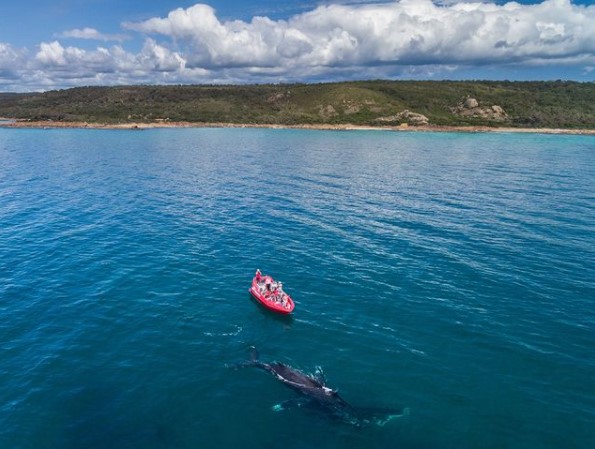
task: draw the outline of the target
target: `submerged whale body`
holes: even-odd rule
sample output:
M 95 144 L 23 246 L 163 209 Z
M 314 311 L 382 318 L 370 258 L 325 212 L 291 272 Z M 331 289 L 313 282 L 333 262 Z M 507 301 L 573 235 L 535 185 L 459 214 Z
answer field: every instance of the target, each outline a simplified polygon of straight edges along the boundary
M 323 412 L 331 417 L 353 425 L 360 426 L 370 424 L 383 425 L 395 418 L 404 416 L 409 413 L 408 409 L 394 410 L 396 409 L 354 407 L 344 400 L 337 391 L 327 387 L 322 370 L 318 367 L 314 376 L 303 373 L 298 370 L 279 362 L 266 363 L 259 360 L 258 351 L 252 346 L 250 360 L 235 367 L 253 367 L 261 369 L 270 373 L 282 383 L 299 394 L 299 398 L 288 400 L 274 406 L 273 410 L 280 411 L 298 407 Z

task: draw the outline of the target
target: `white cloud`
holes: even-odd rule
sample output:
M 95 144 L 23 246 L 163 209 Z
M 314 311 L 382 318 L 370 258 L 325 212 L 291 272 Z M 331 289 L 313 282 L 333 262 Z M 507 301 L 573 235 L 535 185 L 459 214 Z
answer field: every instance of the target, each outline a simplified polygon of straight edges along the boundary
M 19 79 L 20 75 L 20 69 L 25 63 L 25 52 L 21 50 L 16 50 L 9 44 L 0 42 L 0 88 L 3 83 L 12 83 Z
M 542 4 L 532 5 L 457 2 L 448 6 L 437 5 L 428 0 L 403 0 L 384 4 L 326 5 L 285 20 L 275 21 L 257 16 L 249 22 L 239 21 L 222 22 L 216 17 L 214 9 L 207 5 L 198 4 L 186 9 L 176 9 L 163 18 L 153 18 L 143 22 L 123 24 L 125 28 L 149 34 L 159 34 L 171 38 L 184 49 L 185 56 L 192 65 L 210 68 L 239 66 L 284 68 L 289 71 L 296 67 L 343 66 L 366 66 L 380 64 L 410 65 L 427 64 L 481 64 L 533 58 L 556 61 L 582 53 L 595 54 L 595 26 L 595 7 L 579 7 L 566 0 L 545 0 Z
M 70 38 L 91 40 L 112 41 L 123 41 L 129 38 L 125 35 L 119 34 L 104 34 L 93 28 L 88 27 L 80 29 L 74 29 L 65 31 L 59 34 L 57 37 L 66 38 Z
M 91 51 L 86 50 L 75 47 L 63 47 L 59 41 L 55 41 L 48 43 L 41 43 L 38 51 L 32 64 L 39 68 L 45 69 L 66 68 L 75 73 L 80 70 L 84 70 L 91 69 L 99 71 L 105 71 L 112 65 L 113 59 L 109 51 L 103 47 L 99 47 L 95 50 Z
M 58 41 L 55 41 L 50 43 L 40 43 L 40 49 L 36 55 L 35 59 L 44 65 L 51 66 L 49 65 L 59 66 L 66 65 L 65 50 L 62 46 Z
M 177 52 L 172 52 L 167 48 L 157 44 L 153 39 L 147 39 L 140 54 L 136 58 L 140 66 L 147 70 L 153 71 L 153 70 L 165 72 L 173 72 L 177 70 L 184 70 L 186 63 L 185 59 L 180 56 Z
M 143 71 L 172 71 L 183 68 L 185 61 L 177 53 L 157 44 L 153 39 L 147 39 L 140 53 L 134 54 L 127 52 L 120 45 L 110 48 L 98 47 L 94 50 L 86 50 L 75 47 L 63 47 L 60 42 L 41 43 L 39 50 L 35 57 L 36 68 L 50 70 L 55 69 L 68 68 L 74 73 L 79 73 L 90 69 L 97 72 L 112 72 L 116 70 L 124 72 Z
M 43 90 L 80 85 L 100 85 L 150 83 L 192 82 L 205 77 L 209 72 L 201 69 L 185 70 L 185 60 L 178 53 L 158 44 L 152 39 L 146 39 L 143 47 L 139 53 L 128 52 L 119 44 L 110 48 L 98 47 L 92 51 L 70 46 L 65 47 L 58 41 L 41 43 L 37 52 L 33 58 L 23 63 L 20 68 L 20 81 L 17 86 L 14 80 L 2 75 L 4 47 L 0 43 L 0 91 L 2 85 L 15 90 L 23 90 L 24 86 Z
M 10 44 L 0 42 L 0 70 L 5 69 L 9 69 L 17 65 L 21 57 L 17 51 L 12 48 Z
M 65 45 L 59 40 L 44 42 L 33 53 L 0 42 L 0 89 L 20 90 L 93 84 L 271 82 L 368 78 L 411 78 L 452 77 L 462 73 L 478 73 L 478 66 L 490 70 L 505 67 L 532 70 L 537 66 L 570 67 L 585 77 L 592 76 L 595 57 L 595 6 L 577 6 L 566 0 L 544 0 L 541 4 L 523 5 L 513 2 L 504 4 L 453 1 L 436 4 L 428 0 L 404 0 L 387 3 L 356 1 L 323 5 L 283 20 L 255 17 L 248 21 L 236 20 L 222 21 L 211 6 L 204 4 L 173 10 L 165 17 L 156 17 L 142 22 L 121 24 L 124 29 L 146 35 L 143 47 L 134 52 L 125 48 L 121 42 L 114 46 L 91 49 Z M 114 40 L 116 36 L 105 35 L 93 28 L 82 28 L 61 33 L 62 38 Z

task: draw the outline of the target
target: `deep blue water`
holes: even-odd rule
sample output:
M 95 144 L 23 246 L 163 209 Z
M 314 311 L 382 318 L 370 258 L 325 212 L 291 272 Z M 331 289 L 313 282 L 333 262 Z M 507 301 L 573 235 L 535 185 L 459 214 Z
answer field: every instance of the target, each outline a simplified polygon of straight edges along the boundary
M 590 449 L 595 447 L 595 138 L 586 136 L 362 132 L 237 129 L 190 129 L 133 131 L 0 129 L 0 449 L 98 448 L 431 448 Z M 354 406 L 409 407 L 410 415 L 380 426 L 358 428 L 305 409 L 274 412 L 271 406 L 296 395 L 262 370 L 231 370 L 227 365 L 247 359 L 250 345 L 257 346 L 264 361 L 278 360 L 310 373 L 321 364 L 329 384 Z M 293 318 L 283 319 L 264 311 L 250 299 L 247 290 L 256 267 L 282 280 L 297 304 Z

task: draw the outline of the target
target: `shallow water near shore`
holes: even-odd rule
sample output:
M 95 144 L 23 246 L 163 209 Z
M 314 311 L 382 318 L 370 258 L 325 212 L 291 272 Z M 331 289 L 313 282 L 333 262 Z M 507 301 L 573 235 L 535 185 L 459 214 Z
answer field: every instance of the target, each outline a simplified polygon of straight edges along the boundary
M 587 136 L 431 133 L 400 133 L 208 128 L 204 129 L 98 130 L 0 130 L 0 448 L 332 448 L 593 448 L 595 443 L 595 138 Z M 357 428 L 309 410 L 272 411 L 274 405 L 297 396 L 267 373 L 254 369 L 233 370 L 227 366 L 245 360 L 253 344 L 264 361 L 278 360 L 310 373 L 322 365 L 329 385 L 355 406 L 409 408 L 410 415 L 379 426 Z M 248 289 L 256 267 L 282 281 L 297 304 L 292 318 L 271 315 L 249 298 Z

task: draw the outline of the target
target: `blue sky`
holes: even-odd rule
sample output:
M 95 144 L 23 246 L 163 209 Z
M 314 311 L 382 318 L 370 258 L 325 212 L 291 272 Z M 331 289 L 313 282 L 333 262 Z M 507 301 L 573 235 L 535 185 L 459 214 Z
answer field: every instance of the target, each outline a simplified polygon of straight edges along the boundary
M 521 80 L 564 79 L 595 81 L 595 7 L 590 0 L 495 1 L 449 0 L 395 0 L 388 1 L 340 0 L 312 1 L 260 0 L 247 3 L 233 0 L 190 1 L 182 0 L 19 0 L 3 3 L 0 12 L 0 91 L 35 91 L 86 85 L 299 82 L 362 79 L 501 79 Z

